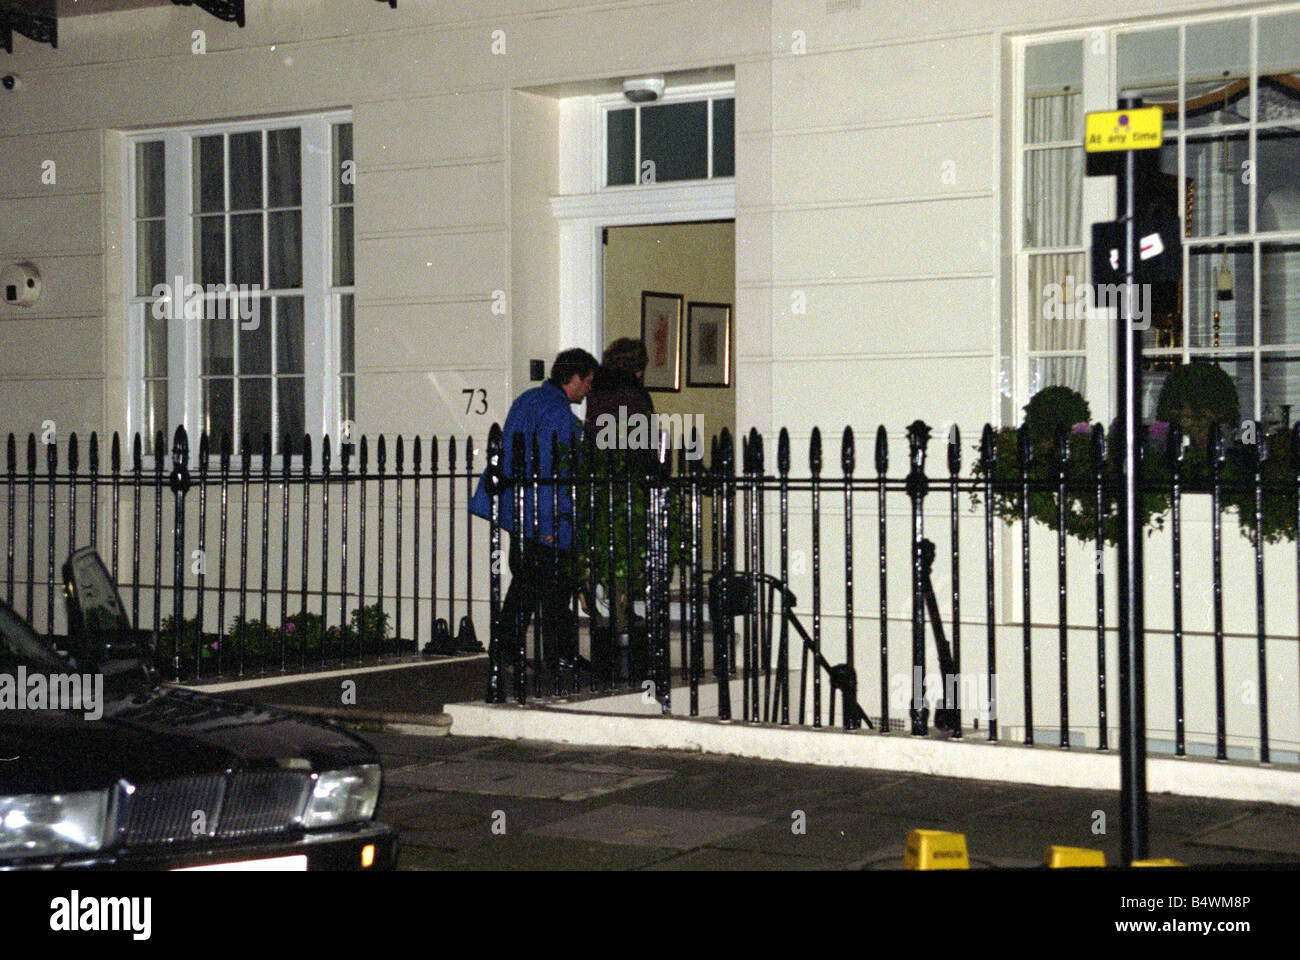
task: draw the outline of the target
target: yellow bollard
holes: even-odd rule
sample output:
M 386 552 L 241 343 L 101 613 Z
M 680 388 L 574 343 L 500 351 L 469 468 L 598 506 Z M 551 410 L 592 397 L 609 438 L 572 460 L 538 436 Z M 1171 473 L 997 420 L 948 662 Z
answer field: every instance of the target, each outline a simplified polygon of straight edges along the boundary
M 965 834 L 927 829 L 913 829 L 907 836 L 905 844 L 904 869 L 912 870 L 970 869 Z
M 1148 859 L 1133 861 L 1130 866 L 1136 868 L 1153 867 L 1186 867 L 1186 863 L 1170 858 L 1148 858 Z
M 1045 863 L 1047 867 L 1055 869 L 1062 868 L 1094 868 L 1105 867 L 1106 863 L 1104 852 L 1096 849 L 1052 845 L 1047 847 L 1045 855 Z

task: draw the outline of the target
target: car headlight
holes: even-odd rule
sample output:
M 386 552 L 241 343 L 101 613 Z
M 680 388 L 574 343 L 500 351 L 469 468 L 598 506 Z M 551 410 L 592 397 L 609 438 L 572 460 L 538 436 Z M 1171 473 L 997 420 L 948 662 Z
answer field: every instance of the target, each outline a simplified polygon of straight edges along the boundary
M 309 829 L 369 820 L 373 817 L 380 790 L 381 772 L 378 763 L 320 773 L 316 777 L 303 819 L 304 826 Z
M 96 851 L 103 845 L 110 793 L 106 790 L 58 794 L 35 794 L 0 797 L 0 857 L 10 858 Z

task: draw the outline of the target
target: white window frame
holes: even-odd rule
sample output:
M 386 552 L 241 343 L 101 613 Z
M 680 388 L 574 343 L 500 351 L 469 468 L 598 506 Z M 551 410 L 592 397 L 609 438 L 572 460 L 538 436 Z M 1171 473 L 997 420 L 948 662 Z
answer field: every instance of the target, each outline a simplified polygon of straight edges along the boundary
M 1014 287 L 1015 410 L 1029 401 L 1029 339 L 1028 266 L 1031 255 L 1076 250 L 1024 250 L 1025 184 L 1024 106 L 1026 90 L 1025 57 L 1028 46 L 1072 40 L 1083 45 L 1083 111 L 1114 109 L 1118 93 L 1118 35 L 1177 28 L 1178 32 L 1178 88 L 1179 110 L 1177 130 L 1179 223 L 1184 228 L 1187 129 L 1185 125 L 1187 28 L 1212 23 L 1243 20 L 1250 24 L 1250 119 L 1248 123 L 1194 128 L 1195 137 L 1228 133 L 1247 136 L 1251 169 L 1257 169 L 1257 131 L 1297 125 L 1297 121 L 1258 119 L 1259 44 L 1258 25 L 1261 18 L 1300 13 L 1300 5 L 1170 18 L 1138 24 L 1118 23 L 1014 38 L 1013 141 L 1015 145 L 1014 185 L 1016 214 L 1013 221 Z M 1253 396 L 1240 398 L 1243 418 L 1262 416 L 1262 358 L 1266 355 L 1300 355 L 1300 343 L 1261 344 L 1261 246 L 1268 243 L 1300 242 L 1300 230 L 1260 232 L 1256 227 L 1258 179 L 1251 186 L 1248 231 L 1227 235 L 1227 244 L 1251 246 L 1253 269 L 1253 337 L 1250 346 L 1191 347 L 1188 311 L 1184 303 L 1182 346 L 1173 350 L 1144 348 L 1143 356 L 1174 355 L 1185 364 L 1191 357 L 1226 358 L 1251 356 Z M 1115 350 L 1112 317 L 1103 319 L 1092 312 L 1085 325 L 1087 398 L 1095 420 L 1109 423 L 1114 416 Z M 1083 177 L 1082 244 L 1086 251 L 1092 223 L 1116 219 L 1113 178 Z M 1225 236 L 1183 237 L 1183 291 L 1189 290 L 1191 249 L 1223 247 Z M 1099 32 L 1105 36 L 1105 56 L 1093 54 L 1093 41 Z M 1300 409 L 1292 412 L 1293 423 L 1300 418 Z
M 356 287 L 333 287 L 332 186 L 332 126 L 353 123 L 351 111 L 332 112 L 134 131 L 124 138 L 124 166 L 127 182 L 124 192 L 123 230 L 124 299 L 126 323 L 126 436 L 131 437 L 147 428 L 144 389 L 144 331 L 135 318 L 139 305 L 153 298 L 136 296 L 136 143 L 162 140 L 164 152 L 166 283 L 173 284 L 177 275 L 192 283 L 194 279 L 193 141 L 198 137 L 297 127 L 301 132 L 303 335 L 304 430 L 313 438 L 313 460 L 320 461 L 320 439 L 327 434 L 337 441 L 342 432 L 339 374 L 340 326 L 336 308 L 341 294 L 356 294 Z M 189 437 L 192 458 L 196 459 L 202 422 L 202 325 L 176 318 L 168 332 L 168 388 L 165 454 L 169 457 L 176 426 L 183 424 Z M 232 464 L 239 462 L 240 436 L 231 436 Z M 219 454 L 220 437 L 210 437 L 211 455 Z M 295 452 L 290 463 L 301 464 L 301 452 Z M 283 467 L 283 456 L 275 454 L 273 464 Z M 260 452 L 249 458 L 260 469 Z M 250 443 L 260 446 L 260 438 L 250 438 Z
M 591 142 L 599 147 L 593 155 L 593 185 L 597 191 L 620 191 L 642 189 L 656 184 L 644 184 L 640 183 L 641 141 L 640 111 L 642 107 L 703 101 L 710 102 L 706 112 L 707 132 L 706 155 L 708 175 L 704 178 L 662 181 L 666 184 L 686 184 L 730 180 L 734 180 L 734 174 L 715 178 L 713 171 L 713 100 L 735 98 L 735 81 L 718 82 L 671 87 L 653 103 L 633 104 L 621 93 L 603 94 L 593 98 L 593 125 Z M 608 169 L 607 116 L 610 110 L 635 108 L 634 129 L 635 138 L 634 179 L 633 184 L 607 185 Z

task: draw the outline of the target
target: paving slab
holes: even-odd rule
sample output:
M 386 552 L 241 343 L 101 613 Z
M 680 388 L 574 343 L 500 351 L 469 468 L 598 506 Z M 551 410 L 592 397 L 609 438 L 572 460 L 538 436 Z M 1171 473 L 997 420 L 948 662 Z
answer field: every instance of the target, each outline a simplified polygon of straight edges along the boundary
M 571 800 L 587 799 L 672 776 L 671 771 L 656 771 L 596 764 L 527 762 L 484 759 L 453 759 L 407 766 L 396 770 L 387 778 L 394 785 L 441 791 L 463 792 L 498 796 L 552 798 Z
M 614 803 L 532 830 L 539 835 L 584 840 L 686 850 L 714 843 L 727 837 L 750 830 L 763 824 L 760 818 L 720 814 L 712 811 L 639 806 Z
M 1300 811 L 1272 808 L 1250 813 L 1202 833 L 1187 842 L 1192 846 L 1255 851 L 1272 854 L 1280 854 L 1300 858 Z

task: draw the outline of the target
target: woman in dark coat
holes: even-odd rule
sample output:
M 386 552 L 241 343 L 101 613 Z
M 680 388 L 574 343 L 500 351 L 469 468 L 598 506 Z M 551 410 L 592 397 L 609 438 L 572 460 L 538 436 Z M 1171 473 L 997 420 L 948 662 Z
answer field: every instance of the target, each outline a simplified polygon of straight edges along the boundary
M 621 338 L 612 342 L 603 355 L 601 367 L 597 370 L 587 400 L 585 432 L 595 442 L 601 426 L 600 417 L 609 414 L 617 424 L 621 418 L 630 423 L 633 415 L 640 415 L 648 419 L 653 412 L 652 400 L 642 381 L 648 361 L 648 354 L 642 341 L 630 338 Z

